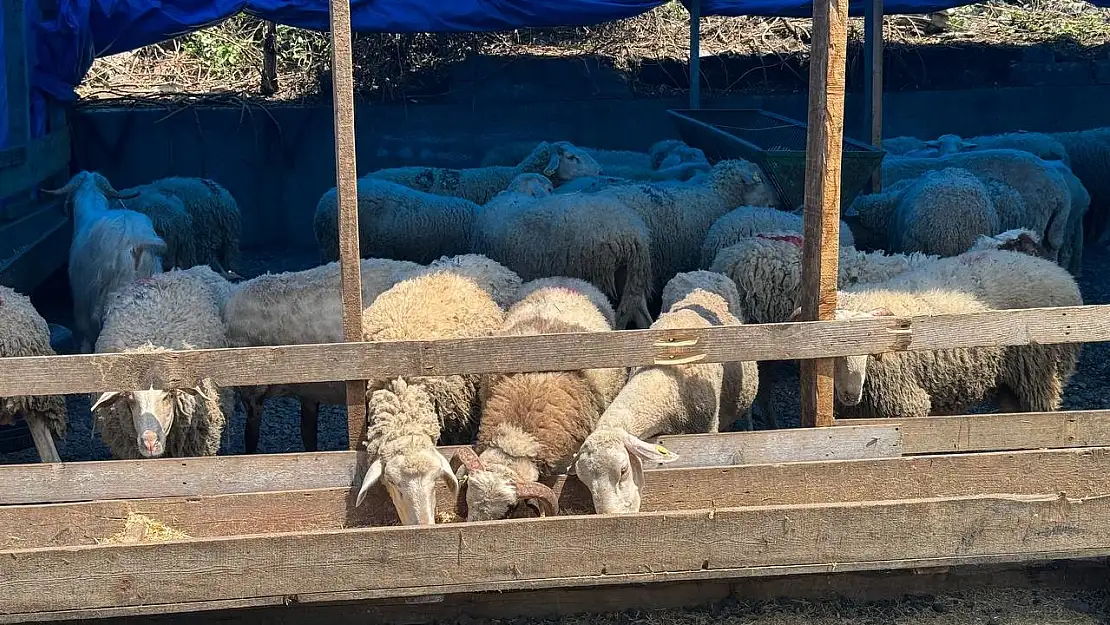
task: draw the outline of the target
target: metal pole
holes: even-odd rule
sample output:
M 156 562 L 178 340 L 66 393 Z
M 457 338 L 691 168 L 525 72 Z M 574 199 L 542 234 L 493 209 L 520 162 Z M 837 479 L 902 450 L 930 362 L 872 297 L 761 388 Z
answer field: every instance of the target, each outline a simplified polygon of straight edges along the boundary
M 333 42 L 332 71 L 339 248 L 343 313 L 344 339 L 349 342 L 362 341 L 362 306 L 358 225 L 354 114 L 352 43 L 349 0 L 330 0 L 330 28 Z M 366 381 L 348 381 L 346 387 L 350 449 L 355 449 L 366 431 Z
M 700 109 L 700 23 L 701 11 L 700 0 L 690 0 L 690 58 L 689 62 L 690 80 L 689 96 L 691 109 Z
M 865 9 L 865 41 L 864 64 L 865 78 L 864 101 L 864 122 L 863 136 L 868 137 L 871 144 L 877 148 L 881 146 L 882 134 L 883 54 L 883 0 L 868 0 Z M 876 173 L 871 179 L 872 192 L 881 192 L 881 174 Z

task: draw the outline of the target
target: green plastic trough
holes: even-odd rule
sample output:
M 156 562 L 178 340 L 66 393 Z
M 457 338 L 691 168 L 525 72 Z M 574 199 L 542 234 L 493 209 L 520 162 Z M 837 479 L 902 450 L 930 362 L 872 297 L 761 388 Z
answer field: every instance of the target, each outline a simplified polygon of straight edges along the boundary
M 703 151 L 711 162 L 727 159 L 744 159 L 758 164 L 779 194 L 784 208 L 793 209 L 803 206 L 805 182 L 807 127 L 803 122 L 760 109 L 674 109 L 669 111 L 683 141 Z M 843 142 L 841 192 L 841 207 L 847 207 L 864 188 L 870 178 L 880 167 L 884 152 L 867 144 L 844 137 Z

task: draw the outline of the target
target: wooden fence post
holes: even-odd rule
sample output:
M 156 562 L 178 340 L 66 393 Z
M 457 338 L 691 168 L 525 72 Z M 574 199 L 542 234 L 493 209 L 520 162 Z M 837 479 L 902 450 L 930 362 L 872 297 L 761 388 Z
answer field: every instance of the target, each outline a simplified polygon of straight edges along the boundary
M 848 0 L 814 0 L 810 68 L 806 171 L 805 175 L 803 273 L 801 296 L 802 321 L 827 320 L 832 318 L 836 307 L 841 174 L 847 35 Z M 805 360 L 801 365 L 801 422 L 804 427 L 833 425 L 833 359 Z
M 357 183 L 355 144 L 352 47 L 349 0 L 330 0 L 330 28 L 333 42 L 332 71 L 334 123 L 338 213 L 339 254 L 341 273 L 344 339 L 349 342 L 362 341 L 362 304 L 358 228 Z M 348 420 L 349 448 L 355 449 L 364 433 L 366 425 L 366 381 L 348 381 L 346 385 Z
M 884 45 L 883 22 L 883 0 L 868 0 L 865 12 L 864 91 L 864 135 L 875 148 L 881 148 L 882 132 L 883 82 L 883 49 Z M 872 193 L 881 192 L 881 169 L 871 177 L 870 188 Z

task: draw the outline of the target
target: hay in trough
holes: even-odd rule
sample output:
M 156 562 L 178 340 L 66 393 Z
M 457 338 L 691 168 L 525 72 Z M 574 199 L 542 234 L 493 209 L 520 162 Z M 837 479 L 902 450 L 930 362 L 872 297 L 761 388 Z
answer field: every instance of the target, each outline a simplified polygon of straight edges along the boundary
M 187 539 L 191 537 L 182 532 L 141 514 L 129 512 L 123 530 L 103 541 L 107 544 L 123 544 L 147 542 L 162 542 L 174 540 Z

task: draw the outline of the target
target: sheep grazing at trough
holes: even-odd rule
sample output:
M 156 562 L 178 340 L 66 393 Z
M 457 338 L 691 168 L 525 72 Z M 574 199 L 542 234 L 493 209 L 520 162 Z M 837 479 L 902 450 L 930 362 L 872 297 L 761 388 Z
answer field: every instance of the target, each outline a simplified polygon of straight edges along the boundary
M 623 329 L 631 322 L 644 329 L 652 323 L 647 305 L 652 283 L 651 239 L 644 221 L 621 202 L 594 194 L 551 195 L 544 198 L 533 174 L 525 174 L 515 179 L 507 190 L 483 207 L 473 225 L 472 250 L 503 264 L 526 280 L 556 276 L 579 278 L 597 286 L 616 306 L 616 328 Z
M 799 214 L 784 211 L 769 207 L 742 206 L 731 211 L 716 220 L 710 228 L 701 247 L 701 258 L 700 267 L 709 268 L 719 251 L 743 239 L 761 232 L 804 232 L 803 217 Z M 851 229 L 841 220 L 839 234 L 840 247 L 855 245 Z
M 1071 210 L 1071 199 L 1067 184 L 1055 166 L 1027 152 L 1016 150 L 983 150 L 952 154 L 939 158 L 916 158 L 900 157 L 883 159 L 882 178 L 884 186 L 908 179 L 917 178 L 929 171 L 946 169 L 951 167 L 965 169 L 981 179 L 1002 183 L 1014 189 L 1021 198 L 1021 208 L 1013 213 L 1001 209 L 996 202 L 1001 229 L 1028 228 L 1041 235 L 1052 260 L 1056 260 L 1066 240 L 1068 216 Z
M 551 179 L 556 185 L 578 177 L 599 175 L 601 171 L 600 165 L 582 149 L 564 141 L 554 143 L 542 142 L 527 156 L 515 166 L 495 166 L 467 169 L 450 169 L 427 167 L 408 167 L 384 169 L 372 173 L 359 180 L 373 179 L 390 181 L 429 194 L 457 197 L 478 204 L 484 204 L 507 187 L 516 176 L 523 173 L 539 173 Z M 361 184 L 358 195 L 362 195 Z
M 758 374 L 754 363 L 691 363 L 674 365 L 664 364 L 635 368 L 625 384 L 579 449 L 571 469 L 589 490 L 597 513 L 635 513 L 640 509 L 644 461 L 666 463 L 678 458 L 660 445 L 648 444 L 642 439 L 665 434 L 716 432 L 722 419 L 728 421 L 749 412 L 758 390 Z M 737 299 L 736 289 L 726 277 L 704 271 L 676 275 L 664 288 L 663 302 L 666 307 L 651 329 L 679 329 L 741 324 L 731 308 Z
M 470 247 L 470 231 L 480 206 L 467 199 L 426 192 L 383 179 L 364 177 L 357 182 L 360 253 L 361 257 L 392 258 L 426 264 L 442 256 L 465 253 Z M 334 187 L 322 196 L 318 203 L 313 222 L 314 232 L 322 257 L 328 262 L 337 260 L 339 254 L 337 194 Z
M 219 313 L 221 289 L 215 287 L 217 275 L 205 265 L 185 270 L 175 270 L 137 281 L 114 293 L 105 307 L 104 327 L 96 344 L 97 353 L 148 353 L 174 350 L 228 348 L 226 327 Z M 165 390 L 127 390 L 102 393 L 94 399 L 91 410 L 100 436 L 116 458 L 123 459 L 216 455 L 225 425 L 234 408 L 233 389 L 220 389 L 207 377 L 193 387 Z
M 50 330 L 47 323 L 34 308 L 29 297 L 20 294 L 8 287 L 0 286 L 0 362 L 7 357 L 52 356 L 56 355 L 50 344 Z M 67 412 L 64 398 L 60 396 L 10 396 L 0 398 L 0 425 L 11 425 L 17 416 L 22 416 L 30 429 L 37 452 L 42 462 L 61 462 L 53 438 L 64 439 L 67 427 Z
M 644 183 L 610 187 L 590 195 L 591 201 L 612 200 L 630 207 L 647 225 L 651 243 L 651 265 L 655 278 L 652 291 L 658 293 L 667 279 L 680 272 L 698 269 L 702 244 L 710 228 L 717 219 L 738 206 L 774 206 L 778 196 L 755 164 L 740 160 L 725 160 L 717 163 L 701 182 Z
M 465 447 L 456 457 L 462 462 L 457 473 L 465 490 L 466 518 L 470 521 L 506 518 L 529 500 L 536 501 L 545 515 L 551 516 L 557 512 L 558 504 L 553 491 L 538 480 L 564 472 L 572 462 L 574 454 L 626 380 L 627 372 L 624 368 L 612 368 L 484 376 L 481 390 L 482 414 L 475 451 Z M 602 294 L 593 286 L 580 279 L 549 279 L 537 288 L 524 287 L 530 292 L 508 310 L 499 335 L 510 336 L 574 332 L 603 332 L 612 330 L 613 312 Z
M 167 250 L 165 241 L 158 236 L 149 217 L 130 210 L 109 210 L 109 199 L 133 199 L 133 195 L 117 192 L 104 177 L 94 172 L 83 171 L 76 174 L 62 189 L 42 191 L 56 195 L 67 195 L 73 208 L 74 226 L 67 269 L 74 306 L 74 324 L 81 337 L 81 353 L 91 353 L 100 331 L 106 300 L 113 292 L 137 279 L 151 276 L 162 271 L 161 257 Z
M 1110 244 L 1110 128 L 1098 128 L 1081 131 L 1055 133 L 1051 136 L 1065 146 L 1070 168 L 1080 180 L 1089 193 L 1091 210 L 1087 213 L 1084 228 L 1087 237 L 1093 240 L 1101 247 Z
M 853 202 L 851 208 L 859 217 L 858 223 L 869 246 L 904 253 L 918 252 L 943 256 L 954 256 L 967 250 L 980 235 L 993 235 L 1001 231 L 1001 220 L 994 201 L 1009 202 L 1007 206 L 1020 203 L 1020 198 L 1006 185 L 982 180 L 967 170 L 955 168 L 928 171 L 917 178 L 899 181 L 879 193 L 859 196 Z
M 997 399 L 1003 411 L 1037 412 L 1058 410 L 1068 367 L 1069 354 L 1052 345 L 1025 345 L 1021 346 L 964 348 L 930 351 L 908 351 L 869 356 L 849 356 L 836 359 L 834 378 L 835 395 L 843 417 L 905 418 L 960 414 L 986 400 Z M 836 319 L 841 320 L 888 316 L 917 316 L 984 312 L 992 309 L 983 300 L 964 290 L 932 289 L 913 291 L 892 288 L 879 284 L 839 292 Z
M 707 171 L 710 166 L 703 152 L 676 140 L 667 140 L 653 144 L 647 153 L 629 150 L 612 150 L 583 147 L 579 148 L 598 163 L 601 176 L 614 179 L 641 181 L 685 180 L 700 171 Z M 522 141 L 504 144 L 491 149 L 482 160 L 482 166 L 504 166 L 518 163 L 528 155 L 539 142 Z
M 128 190 L 140 193 L 136 201 L 151 207 L 152 213 L 128 202 L 127 207 L 148 214 L 155 223 L 156 228 L 173 250 L 176 242 L 187 236 L 193 249 L 180 248 L 195 255 L 194 264 L 208 265 L 217 273 L 229 279 L 240 278 L 234 271 L 239 259 L 242 224 L 241 211 L 236 201 L 227 189 L 212 180 L 204 178 L 175 176 L 160 179 Z M 166 227 L 185 228 L 180 232 L 171 235 L 158 228 L 159 220 L 155 214 L 177 214 L 178 203 L 191 222 L 187 226 L 177 219 Z M 176 199 L 176 203 L 166 201 L 166 197 Z M 177 264 L 182 269 L 192 264 Z M 148 194 L 153 197 L 146 201 Z
M 397 378 L 371 381 L 368 390 L 368 425 L 366 445 L 370 461 L 356 500 L 356 506 L 361 504 L 372 487 L 379 482 L 384 483 L 403 525 L 433 524 L 435 520 L 435 482 L 442 479 L 457 494 L 458 482 L 448 460 L 436 448 L 436 443 L 471 442 L 479 414 L 478 377 L 473 375 Z M 490 336 L 501 328 L 504 314 L 490 295 L 469 278 L 447 271 L 423 274 L 401 281 L 380 295 L 364 310 L 362 321 L 365 341 L 400 340 L 425 340 Z

